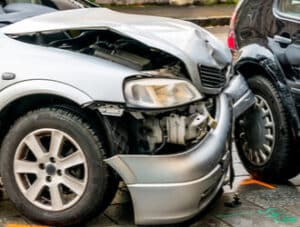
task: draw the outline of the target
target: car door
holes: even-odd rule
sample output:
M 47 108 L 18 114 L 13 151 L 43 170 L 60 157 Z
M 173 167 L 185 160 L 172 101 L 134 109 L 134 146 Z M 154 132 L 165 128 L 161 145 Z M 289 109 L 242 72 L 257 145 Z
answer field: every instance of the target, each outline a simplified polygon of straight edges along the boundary
M 271 37 L 269 42 L 269 46 L 277 57 L 283 69 L 288 80 L 288 83 L 295 98 L 298 111 L 300 116 L 300 0 L 274 0 L 273 10 L 275 18 L 274 20 Z
M 271 42 L 270 46 L 273 51 L 277 56 L 285 71 L 287 75 L 290 79 L 300 79 L 299 75 L 300 57 L 300 0 L 276 0 L 274 6 L 273 10 L 275 15 L 275 20 L 273 26 L 273 39 L 274 43 Z M 291 73 L 289 69 L 292 69 Z

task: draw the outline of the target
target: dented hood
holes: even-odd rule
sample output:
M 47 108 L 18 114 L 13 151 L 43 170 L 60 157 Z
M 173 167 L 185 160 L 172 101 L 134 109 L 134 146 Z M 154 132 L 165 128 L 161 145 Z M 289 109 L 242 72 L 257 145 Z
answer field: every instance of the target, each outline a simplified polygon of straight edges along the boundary
M 200 86 L 200 81 L 197 66 L 201 64 L 214 67 L 222 68 L 231 63 L 231 55 L 230 51 L 222 42 L 218 40 L 207 31 L 192 23 L 175 19 L 151 16 L 147 16 L 127 14 L 117 12 L 104 8 L 89 8 L 87 9 L 81 9 L 62 11 L 46 14 L 32 18 L 26 19 L 17 23 L 4 27 L 1 31 L 8 35 L 17 35 L 40 32 L 75 29 L 108 29 L 137 40 L 151 47 L 159 49 L 175 56 L 184 62 L 194 83 Z

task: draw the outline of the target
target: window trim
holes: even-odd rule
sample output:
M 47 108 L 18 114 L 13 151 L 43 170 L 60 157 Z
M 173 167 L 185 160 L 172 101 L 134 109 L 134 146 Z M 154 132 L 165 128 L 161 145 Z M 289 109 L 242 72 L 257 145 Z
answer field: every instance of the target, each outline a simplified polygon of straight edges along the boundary
M 272 6 L 273 10 L 273 13 L 278 19 L 285 20 L 296 23 L 300 24 L 300 17 L 292 16 L 287 13 L 284 13 L 280 11 L 278 7 L 279 3 L 279 0 L 274 0 L 273 7 Z

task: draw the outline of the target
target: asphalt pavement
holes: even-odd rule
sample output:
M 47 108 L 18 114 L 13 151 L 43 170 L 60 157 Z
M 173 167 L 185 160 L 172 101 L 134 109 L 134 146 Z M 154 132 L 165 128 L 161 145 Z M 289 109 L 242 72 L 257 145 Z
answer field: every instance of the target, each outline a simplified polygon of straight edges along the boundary
M 236 151 L 233 155 L 236 178 L 232 189 L 226 185 L 224 194 L 217 200 L 204 212 L 185 223 L 169 226 L 214 227 L 300 227 L 300 175 L 284 185 L 273 185 L 258 181 L 252 179 L 242 165 Z M 105 212 L 82 227 L 130 226 L 134 226 L 133 208 L 128 191 L 125 185 L 121 184 L 119 190 L 114 200 Z M 3 196 L 0 200 L 0 227 L 37 227 L 37 225 L 21 215 L 14 207 L 4 192 Z M 224 42 L 226 41 L 228 27 L 213 27 L 208 29 Z M 234 199 L 237 192 L 239 199 Z

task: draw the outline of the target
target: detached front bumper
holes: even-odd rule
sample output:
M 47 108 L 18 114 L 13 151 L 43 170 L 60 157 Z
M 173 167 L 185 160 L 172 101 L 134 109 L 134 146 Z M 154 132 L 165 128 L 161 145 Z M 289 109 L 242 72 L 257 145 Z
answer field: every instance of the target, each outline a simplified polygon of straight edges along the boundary
M 254 98 L 252 94 L 249 90 L 245 81 L 241 76 L 236 76 L 231 82 L 227 89 L 220 95 L 217 101 L 217 127 L 209 132 L 207 136 L 198 144 L 192 148 L 180 154 L 168 155 L 117 155 L 105 161 L 118 172 L 127 185 L 130 192 L 134 207 L 135 219 L 136 224 L 164 224 L 180 222 L 189 219 L 207 206 L 215 196 L 223 185 L 225 177 L 230 161 L 230 156 L 226 149 L 227 141 L 232 125 L 232 119 L 251 106 L 254 102 Z

